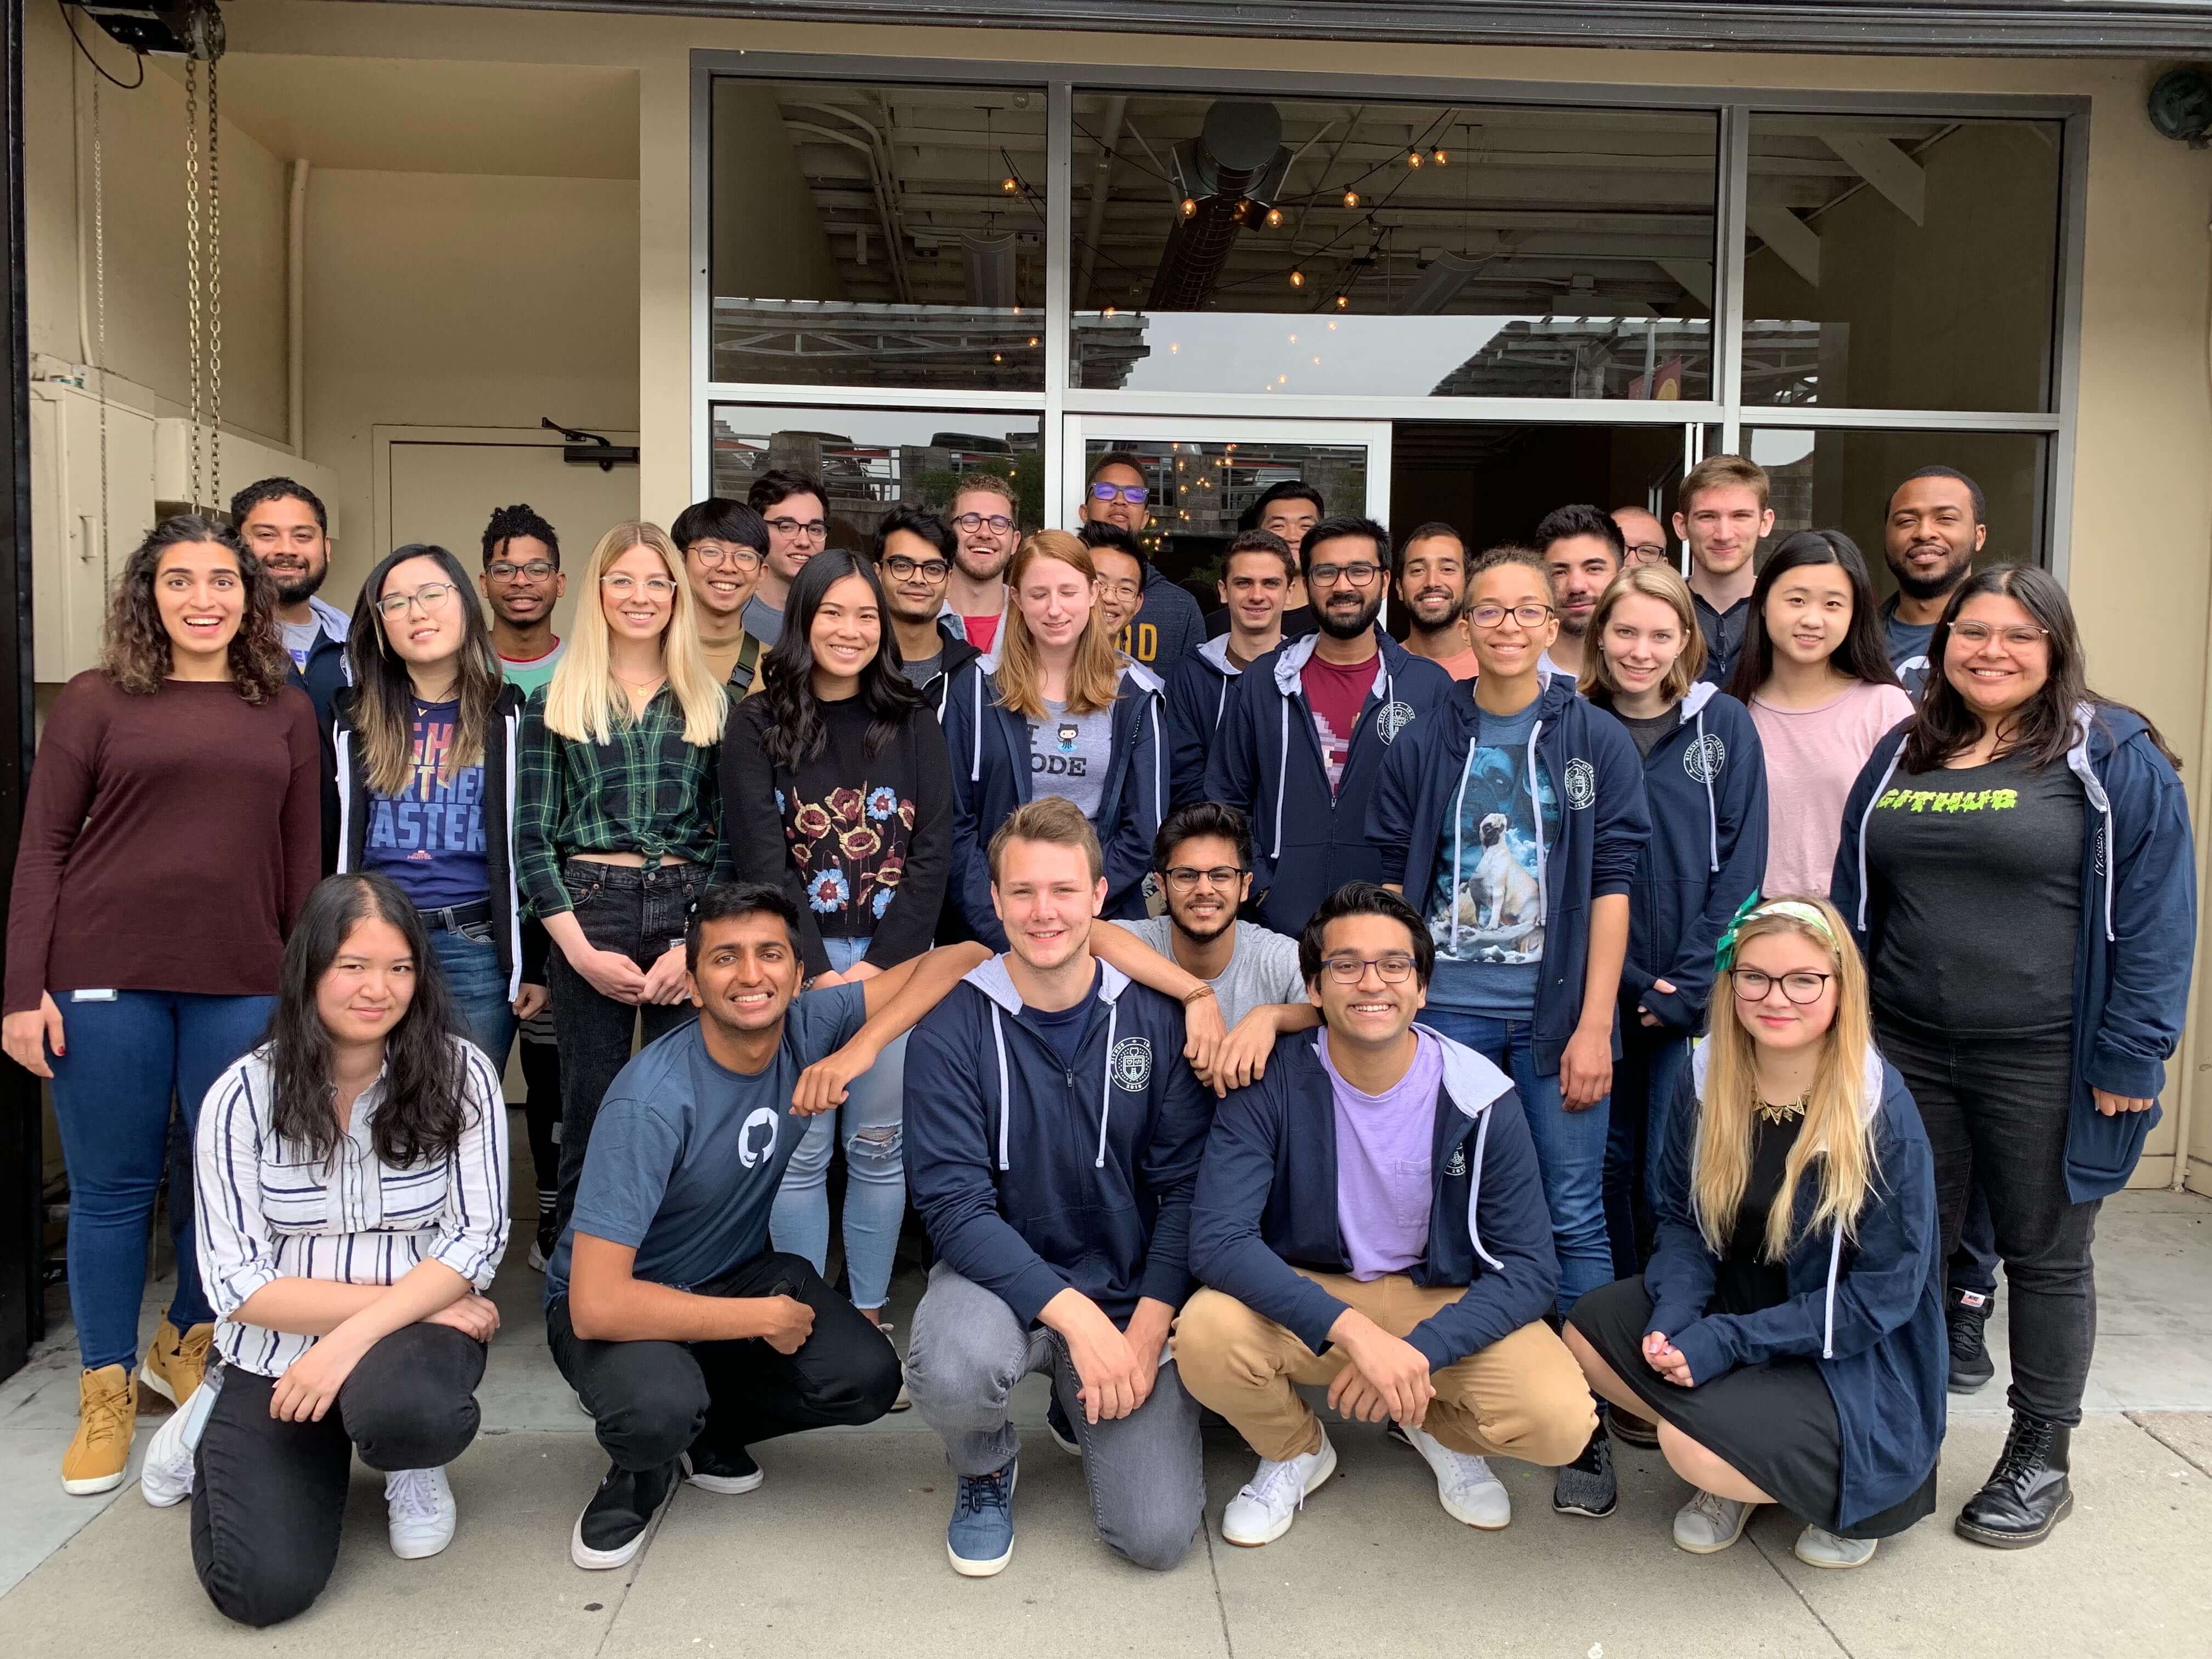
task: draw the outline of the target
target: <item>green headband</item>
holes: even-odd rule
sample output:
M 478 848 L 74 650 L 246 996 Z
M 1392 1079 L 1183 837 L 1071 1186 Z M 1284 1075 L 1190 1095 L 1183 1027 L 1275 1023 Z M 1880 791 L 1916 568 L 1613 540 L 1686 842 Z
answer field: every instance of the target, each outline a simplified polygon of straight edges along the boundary
M 1816 906 L 1801 900 L 1782 899 L 1767 902 L 1755 890 L 1743 902 L 1721 935 L 1716 951 L 1715 973 L 1727 973 L 1735 963 L 1740 935 L 1748 923 L 1769 916 L 1784 917 L 1806 924 L 1827 942 L 1832 951 L 1840 950 L 1839 945 L 1827 921 Z

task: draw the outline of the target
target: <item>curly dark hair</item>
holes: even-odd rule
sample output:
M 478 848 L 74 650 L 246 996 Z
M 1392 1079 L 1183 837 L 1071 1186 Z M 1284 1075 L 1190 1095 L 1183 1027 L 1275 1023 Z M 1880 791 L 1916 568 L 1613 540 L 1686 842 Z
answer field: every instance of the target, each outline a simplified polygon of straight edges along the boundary
M 505 551 L 507 542 L 517 536 L 534 538 L 544 544 L 553 565 L 557 568 L 561 561 L 558 535 L 553 526 L 526 502 L 500 507 L 493 513 L 482 538 L 482 563 L 486 568 Z
M 111 599 L 100 667 L 117 687 L 134 695 L 151 695 L 159 690 L 172 665 L 172 641 L 161 618 L 154 586 L 161 556 L 170 547 L 210 543 L 228 550 L 238 565 L 246 607 L 227 655 L 233 681 L 244 702 L 257 705 L 270 701 L 286 684 L 289 663 L 277 635 L 276 587 L 258 561 L 247 556 L 232 530 L 216 520 L 195 514 L 179 514 L 158 523 L 131 556 Z

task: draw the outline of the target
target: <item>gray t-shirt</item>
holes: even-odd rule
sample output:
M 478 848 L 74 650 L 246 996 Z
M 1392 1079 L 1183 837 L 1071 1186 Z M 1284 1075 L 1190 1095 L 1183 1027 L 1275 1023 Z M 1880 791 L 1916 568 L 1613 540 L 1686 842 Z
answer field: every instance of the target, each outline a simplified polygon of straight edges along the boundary
M 945 653 L 941 647 L 934 655 L 923 659 L 902 659 L 901 672 L 916 689 L 927 687 L 941 672 Z
M 634 1278 L 684 1290 L 722 1278 L 768 1248 L 770 1212 L 789 1160 L 811 1121 L 792 1115 L 792 1094 L 800 1071 L 842 1047 L 866 1020 L 863 988 L 846 984 L 804 994 L 790 1004 L 776 1057 L 764 1071 L 748 1076 L 727 1070 L 711 1058 L 697 1021 L 649 1045 L 626 1066 L 610 1087 L 592 1128 L 571 1222 L 547 1267 L 548 1301 L 567 1291 L 574 1235 L 579 1231 L 635 1249 Z
M 1631 717 L 1614 709 L 1615 717 L 1626 728 L 1637 747 L 1640 758 L 1647 759 L 1658 741 L 1678 725 L 1680 720 L 1679 704 L 1654 717 Z
M 1929 673 L 1928 654 L 1936 623 L 1917 624 L 1900 621 L 1896 613 L 1897 600 L 1893 596 L 1881 610 L 1886 649 L 1893 668 L 1899 673 L 1907 692 L 1917 699 Z
M 757 592 L 747 599 L 742 611 L 744 631 L 758 641 L 764 650 L 774 647 L 780 639 L 784 614 L 782 611 L 768 604 Z
M 280 623 L 285 647 L 295 666 L 303 672 L 308 657 L 323 632 L 322 623 L 319 619 L 302 623 Z
M 1030 722 L 1032 799 L 1057 795 L 1067 799 L 1095 822 L 1101 803 L 1110 757 L 1112 708 L 1081 714 L 1067 714 L 1064 703 L 1044 701 L 1045 720 Z
M 1308 1000 L 1306 987 L 1300 973 L 1296 940 L 1260 927 L 1240 921 L 1235 924 L 1235 941 L 1230 963 L 1222 974 L 1206 982 L 1212 988 L 1224 1024 L 1233 1026 L 1256 1006 L 1284 1003 L 1304 1003 Z M 1168 915 L 1118 923 L 1163 956 L 1172 957 L 1173 921 Z

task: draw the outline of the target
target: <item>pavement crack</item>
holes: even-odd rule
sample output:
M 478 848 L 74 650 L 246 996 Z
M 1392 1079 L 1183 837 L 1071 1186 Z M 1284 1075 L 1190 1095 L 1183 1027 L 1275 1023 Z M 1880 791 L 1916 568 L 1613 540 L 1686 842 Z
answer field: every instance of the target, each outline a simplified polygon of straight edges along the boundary
M 1230 1627 L 1216 1553 L 1216 1542 L 1212 1528 L 1201 1519 L 1200 1532 L 1206 1541 L 1209 1574 L 1212 1581 L 1217 1612 L 1224 1642 L 1224 1651 L 1228 1659 L 1234 1659 L 1235 1647 Z
M 1847 1659 L 1855 1659 L 1850 1650 L 1839 1635 L 1809 1600 L 1790 1574 L 1784 1571 L 1778 1561 L 1754 1537 L 1750 1540 L 1754 1550 L 1782 1581 L 1834 1644 L 1837 1651 Z
M 2202 1474 L 2212 1477 L 2212 1467 L 2186 1448 L 2160 1432 L 2154 1422 L 2147 1419 L 2151 1414 L 2130 1411 L 2123 1413 L 2124 1419 Z

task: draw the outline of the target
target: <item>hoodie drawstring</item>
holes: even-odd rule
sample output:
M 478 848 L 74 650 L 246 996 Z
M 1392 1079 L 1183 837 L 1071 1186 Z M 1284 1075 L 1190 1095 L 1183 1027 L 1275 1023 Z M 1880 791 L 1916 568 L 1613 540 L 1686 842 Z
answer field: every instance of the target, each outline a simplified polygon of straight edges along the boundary
M 1869 900 L 1868 830 L 1874 812 L 1900 761 L 1904 743 L 1900 739 L 1867 805 L 1859 827 L 1858 847 L 1859 901 L 1856 927 L 1863 935 L 1868 927 Z
M 1825 1328 L 1822 1358 L 1826 1360 L 1833 1358 L 1833 1327 L 1836 1290 L 1838 1277 L 1843 1234 L 1842 1226 L 1838 1224 L 1834 1230 L 1826 1294 Z
M 1460 902 L 1457 889 L 1462 868 L 1464 798 L 1470 781 L 1473 769 L 1471 764 L 1463 769 L 1462 781 L 1455 794 L 1453 812 L 1453 863 L 1449 896 L 1450 909 L 1449 941 L 1452 955 L 1455 959 L 1458 954 Z
M 1488 1131 L 1492 1120 L 1492 1112 L 1486 1109 L 1481 1114 L 1471 1159 L 1468 1221 L 1470 1243 L 1475 1254 L 1493 1270 L 1504 1272 L 1504 1264 L 1488 1252 L 1480 1241 L 1477 1223 L 1477 1214 Z
M 975 678 L 974 753 L 971 766 L 971 783 L 979 781 L 981 740 L 982 713 L 981 684 L 984 678 L 980 667 Z
M 1217 698 L 1217 708 L 1212 724 L 1214 730 L 1218 732 L 1218 727 L 1224 713 L 1228 678 L 1224 675 L 1221 679 Z
M 1000 1118 L 998 1151 L 999 1168 L 1001 1173 L 1008 1170 L 1008 1128 L 1011 1113 L 1009 1066 L 1000 1011 L 996 1004 L 992 1003 L 991 1012 L 998 1066 Z
M 1540 716 L 1532 725 L 1527 744 L 1527 775 L 1537 855 L 1537 875 L 1539 886 L 1540 915 L 1548 927 L 1551 915 L 1547 880 L 1547 851 L 1545 842 L 1540 797 L 1538 792 L 1538 743 L 1544 724 Z
M 1153 728 L 1155 798 L 1152 821 L 1156 826 L 1165 820 L 1163 767 L 1165 746 L 1160 716 L 1160 698 L 1154 696 L 1149 700 L 1148 708 Z
M 1109 1018 L 1106 1037 L 1106 1063 L 1103 1068 L 1098 1145 L 1093 1168 L 1103 1168 L 1106 1146 L 1113 1081 L 1115 1036 L 1118 1018 L 1118 1003 L 1109 1003 Z
M 1285 697 L 1279 700 L 1280 714 L 1280 729 L 1277 793 L 1275 804 L 1275 835 L 1270 859 L 1280 859 L 1284 824 L 1285 793 L 1287 774 L 1291 699 Z
M 1717 814 L 1712 778 L 1713 768 L 1711 763 L 1705 726 L 1702 704 L 1695 714 L 1697 744 L 1704 785 L 1708 802 L 1709 814 L 1711 873 L 1717 874 L 1720 872 L 1717 850 Z

